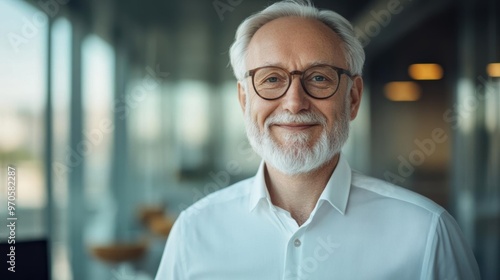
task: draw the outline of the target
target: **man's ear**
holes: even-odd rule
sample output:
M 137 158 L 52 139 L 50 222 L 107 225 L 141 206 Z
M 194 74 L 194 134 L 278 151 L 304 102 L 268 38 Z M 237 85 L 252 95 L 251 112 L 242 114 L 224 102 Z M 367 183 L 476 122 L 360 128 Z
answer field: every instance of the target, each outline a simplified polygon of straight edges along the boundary
M 245 113 L 246 105 L 246 94 L 243 84 L 242 86 L 242 82 L 238 82 L 237 84 L 238 92 L 238 96 L 241 108 L 243 112 L 244 113 Z
M 363 80 L 361 76 L 357 75 L 353 77 L 353 83 L 350 92 L 351 101 L 350 105 L 351 109 L 351 113 L 350 115 L 351 121 L 355 119 L 358 113 L 362 97 L 363 87 Z

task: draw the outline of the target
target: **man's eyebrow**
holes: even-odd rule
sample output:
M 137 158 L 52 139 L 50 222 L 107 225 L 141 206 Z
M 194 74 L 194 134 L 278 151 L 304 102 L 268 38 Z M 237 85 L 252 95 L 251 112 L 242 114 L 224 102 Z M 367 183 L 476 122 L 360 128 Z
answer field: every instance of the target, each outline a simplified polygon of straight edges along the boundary
M 335 65 L 337 64 L 331 61 L 322 60 L 318 60 L 318 61 L 313 62 L 307 65 L 307 67 L 311 67 L 319 65 Z

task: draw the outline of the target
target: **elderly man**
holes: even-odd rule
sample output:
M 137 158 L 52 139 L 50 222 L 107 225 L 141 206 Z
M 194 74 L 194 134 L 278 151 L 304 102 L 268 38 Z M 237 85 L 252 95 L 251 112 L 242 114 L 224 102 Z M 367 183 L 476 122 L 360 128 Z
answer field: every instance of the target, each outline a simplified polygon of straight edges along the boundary
M 362 95 L 363 83 L 361 72 L 364 61 L 364 51 L 349 22 L 333 11 L 319 10 L 308 3 L 296 1 L 279 2 L 248 18 L 240 25 L 230 52 L 232 66 L 238 82 L 239 99 L 245 118 L 247 134 L 252 147 L 263 159 L 256 176 L 209 195 L 180 214 L 170 234 L 156 279 L 350 279 L 479 279 L 476 262 L 455 221 L 445 210 L 428 199 L 404 189 L 352 171 L 340 151 L 348 136 L 349 124 L 357 115 Z

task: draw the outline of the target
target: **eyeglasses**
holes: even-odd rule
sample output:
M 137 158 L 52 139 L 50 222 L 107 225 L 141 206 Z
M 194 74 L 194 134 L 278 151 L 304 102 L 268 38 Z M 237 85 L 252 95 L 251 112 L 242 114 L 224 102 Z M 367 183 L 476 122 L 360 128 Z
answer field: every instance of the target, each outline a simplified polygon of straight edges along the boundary
M 342 73 L 351 78 L 353 76 L 350 71 L 330 65 L 322 64 L 313 66 L 303 71 L 295 70 L 291 72 L 276 66 L 268 66 L 260 67 L 250 70 L 245 74 L 245 78 L 251 76 L 254 89 L 258 96 L 266 100 L 274 100 L 284 96 L 290 87 L 293 75 L 300 75 L 300 81 L 303 88 L 308 95 L 316 99 L 325 99 L 334 95 L 338 90 Z

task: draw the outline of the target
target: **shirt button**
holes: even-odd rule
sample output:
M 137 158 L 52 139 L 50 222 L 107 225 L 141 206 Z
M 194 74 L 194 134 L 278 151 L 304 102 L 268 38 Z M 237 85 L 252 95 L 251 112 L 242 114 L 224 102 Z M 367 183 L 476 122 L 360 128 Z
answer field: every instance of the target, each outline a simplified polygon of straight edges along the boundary
M 299 247 L 301 245 L 301 241 L 299 239 L 295 239 L 294 241 L 294 245 L 295 247 Z

